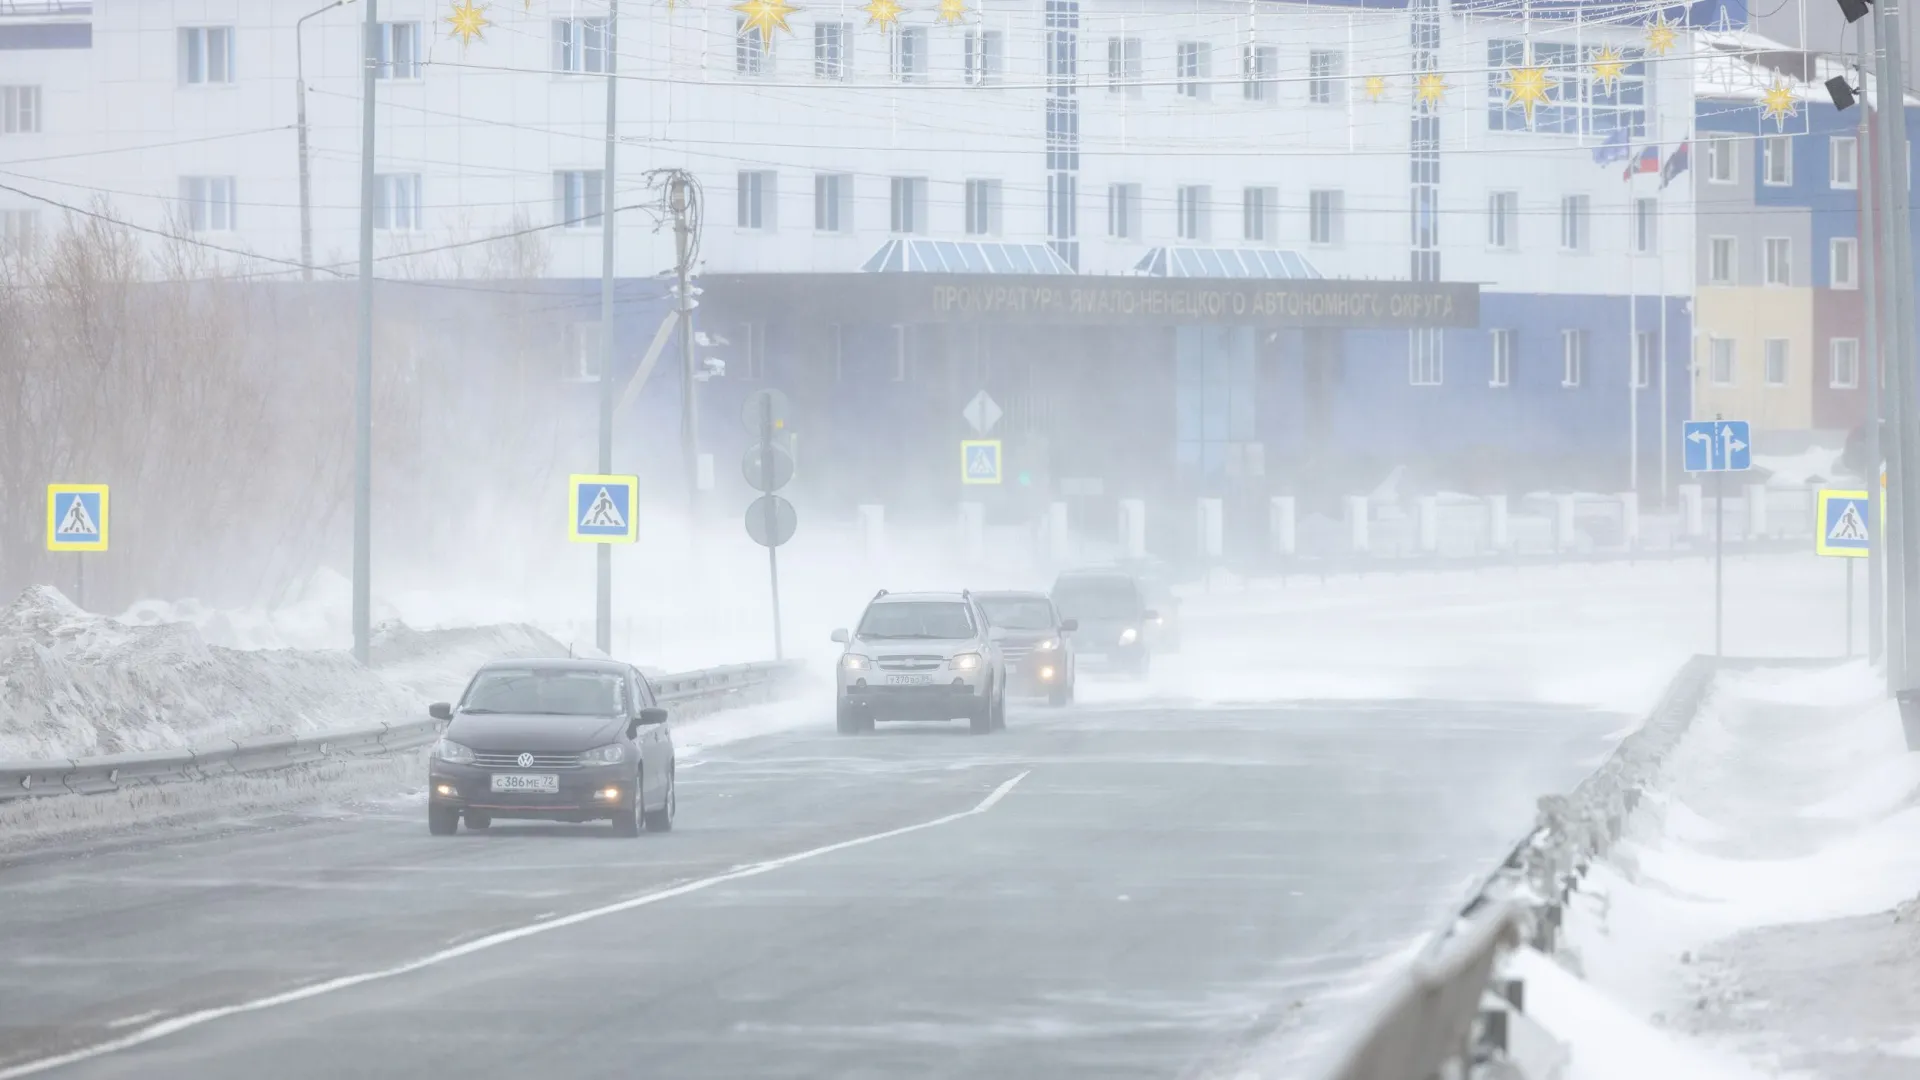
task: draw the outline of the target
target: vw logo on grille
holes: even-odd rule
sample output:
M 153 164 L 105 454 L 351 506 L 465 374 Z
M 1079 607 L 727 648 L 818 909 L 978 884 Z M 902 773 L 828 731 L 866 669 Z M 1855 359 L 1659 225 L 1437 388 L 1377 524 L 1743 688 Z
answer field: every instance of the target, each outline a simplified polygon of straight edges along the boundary
M 518 765 L 523 768 L 527 768 L 532 766 L 534 762 L 534 758 L 532 754 L 528 753 L 521 753 L 517 760 Z

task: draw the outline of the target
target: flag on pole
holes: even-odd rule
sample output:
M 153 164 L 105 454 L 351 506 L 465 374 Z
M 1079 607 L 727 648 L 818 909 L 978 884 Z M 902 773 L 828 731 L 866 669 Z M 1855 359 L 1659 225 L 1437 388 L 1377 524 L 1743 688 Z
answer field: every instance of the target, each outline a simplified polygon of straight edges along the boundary
M 1689 144 L 1683 141 L 1660 169 L 1661 185 L 1663 189 L 1671 183 L 1671 181 L 1689 168 Z
M 1592 151 L 1593 160 L 1596 165 L 1607 166 L 1625 159 L 1629 153 L 1627 128 L 1622 127 L 1614 130 L 1605 141 L 1594 147 Z
M 1623 173 L 1623 180 L 1630 180 L 1637 174 L 1659 173 L 1661 168 L 1658 146 L 1646 146 L 1629 163 Z

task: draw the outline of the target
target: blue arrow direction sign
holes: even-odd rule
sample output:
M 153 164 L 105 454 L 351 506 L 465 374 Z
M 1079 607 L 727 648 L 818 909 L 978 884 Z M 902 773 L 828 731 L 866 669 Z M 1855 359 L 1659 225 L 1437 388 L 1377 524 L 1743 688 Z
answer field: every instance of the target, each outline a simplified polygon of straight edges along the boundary
M 1683 469 L 1689 472 L 1745 471 L 1751 469 L 1751 441 L 1748 421 L 1716 420 L 1707 421 L 1688 421 L 1683 424 Z

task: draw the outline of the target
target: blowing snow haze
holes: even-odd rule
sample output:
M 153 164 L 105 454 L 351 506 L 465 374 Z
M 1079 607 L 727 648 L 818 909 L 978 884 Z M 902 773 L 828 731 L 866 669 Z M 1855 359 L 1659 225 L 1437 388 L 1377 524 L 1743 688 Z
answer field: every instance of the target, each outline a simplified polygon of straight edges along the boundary
M 1395 1019 L 1416 948 L 1468 950 L 1445 1000 L 1475 1002 L 1489 974 L 1559 959 L 1547 1044 L 1578 1050 L 1608 994 L 1632 1005 L 1632 1047 L 1662 1040 L 1655 946 L 1610 952 L 1588 916 L 1575 945 L 1475 930 L 1540 891 L 1483 895 L 1530 827 L 1619 840 L 1625 810 L 1585 798 L 1603 761 L 1653 805 L 1760 783 L 1766 755 L 1738 780 L 1666 777 L 1640 738 L 1750 739 L 1774 687 L 1845 689 L 1852 751 L 1884 744 L 1908 670 L 1903 574 L 1901 410 L 1912 354 L 1899 199 L 1875 199 L 1905 105 L 1835 108 L 1830 79 L 1878 101 L 1838 8 L 1487 0 L 939 0 L 938 4 L 597 0 L 0 0 L 0 940 L 0 1076 L 514 1076 L 534 1060 L 556 1076 L 1340 1078 L 1370 1037 L 1405 1046 L 1420 1080 L 1468 1042 L 1473 1015 Z M 1840 675 L 1741 672 L 1736 709 L 1704 655 L 1855 663 Z M 1886 458 L 1895 514 L 1864 495 Z M 1873 897 L 1920 885 L 1888 867 Z M 1609 1064 L 1659 1076 L 1663 1057 Z

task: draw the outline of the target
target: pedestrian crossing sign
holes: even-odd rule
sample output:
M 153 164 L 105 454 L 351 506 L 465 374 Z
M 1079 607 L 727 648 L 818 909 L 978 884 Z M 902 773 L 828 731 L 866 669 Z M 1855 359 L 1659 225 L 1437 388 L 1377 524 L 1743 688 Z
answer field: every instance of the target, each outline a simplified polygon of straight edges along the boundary
M 49 484 L 48 489 L 48 512 L 47 547 L 49 551 L 104 551 L 108 549 L 109 489 L 107 485 L 81 484 Z
M 1864 491 L 1821 490 L 1818 495 L 1818 519 L 1820 526 L 1816 536 L 1816 553 L 1823 556 L 1866 557 L 1870 551 L 1869 493 Z
M 572 474 L 569 479 L 569 539 L 576 542 L 591 543 L 632 543 L 637 541 L 637 476 L 627 475 Z
M 1002 444 L 1000 440 L 962 440 L 961 445 L 961 482 L 968 485 L 1002 484 Z

